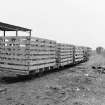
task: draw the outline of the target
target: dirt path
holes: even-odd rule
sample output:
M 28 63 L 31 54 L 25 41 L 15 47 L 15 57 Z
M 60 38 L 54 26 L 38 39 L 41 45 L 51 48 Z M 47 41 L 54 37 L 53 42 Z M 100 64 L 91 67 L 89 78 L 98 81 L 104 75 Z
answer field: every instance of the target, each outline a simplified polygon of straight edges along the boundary
M 105 75 L 104 77 L 105 74 L 100 75 L 95 73 L 93 69 L 92 70 L 92 65 L 104 65 L 105 61 L 104 57 L 103 56 L 95 55 L 93 56 L 92 56 L 88 62 L 81 64 L 75 67 L 70 68 L 62 71 L 50 74 L 39 78 L 35 78 L 30 80 L 11 83 L 0 82 L 0 105 L 105 105 Z M 70 72 L 73 71 L 75 72 Z

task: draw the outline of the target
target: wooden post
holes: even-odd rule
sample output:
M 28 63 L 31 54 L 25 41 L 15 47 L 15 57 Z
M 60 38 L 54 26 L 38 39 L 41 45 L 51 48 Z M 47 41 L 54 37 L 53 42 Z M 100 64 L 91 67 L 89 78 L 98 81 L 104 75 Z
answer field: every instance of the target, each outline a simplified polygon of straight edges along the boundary
M 6 34 L 4 30 L 4 36 L 5 38 L 5 34 Z
M 28 72 L 30 69 L 30 59 L 29 61 L 30 57 L 30 45 L 31 35 L 31 31 L 29 31 L 29 36 L 27 40 L 28 42 L 28 47 L 26 44 L 26 48 L 28 48 L 29 49 L 28 54 Z
M 4 31 L 4 47 L 5 45 L 5 41 L 6 31 Z
M 18 31 L 16 31 L 16 38 L 18 35 Z
M 31 31 L 29 33 L 31 38 Z

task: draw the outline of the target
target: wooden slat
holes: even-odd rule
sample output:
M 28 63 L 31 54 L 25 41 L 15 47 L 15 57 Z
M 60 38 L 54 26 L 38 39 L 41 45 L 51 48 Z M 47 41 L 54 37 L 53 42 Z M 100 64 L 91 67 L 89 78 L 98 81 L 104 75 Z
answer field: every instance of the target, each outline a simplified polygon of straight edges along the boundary
M 58 57 L 61 59 L 69 58 L 73 58 L 73 56 L 65 56 L 67 57 L 63 56 L 65 57 Z
M 23 56 L 11 55 L 7 55 L 3 54 L 2 57 L 8 58 L 21 59 L 28 59 L 28 56 Z
M 23 70 L 28 70 L 28 66 L 22 66 L 18 65 L 20 66 L 14 65 L 2 64 L 0 64 L 0 68 L 1 67 L 7 68 L 14 69 L 20 70 L 18 69 Z
M 37 55 L 35 56 L 31 56 L 28 58 L 33 59 L 52 59 L 53 57 L 53 59 L 57 56 L 53 55 Z
M 66 54 L 59 54 L 60 57 L 72 56 L 74 55 L 69 53 L 68 55 L 68 53 Z
M 2 77 L 6 77 L 5 76 L 9 77 L 10 76 L 11 77 L 19 75 L 28 75 L 29 73 L 29 71 L 16 70 L 12 69 L 4 68 L 0 68 L 0 73 Z
M 56 60 L 54 59 L 48 59 L 44 60 L 40 60 L 36 61 L 40 64 L 47 63 L 49 64 L 51 62 L 56 62 Z
M 15 64 L 20 65 L 28 65 L 29 62 L 18 60 L 20 61 L 16 60 L 9 60 L 5 59 L 7 60 L 0 60 L 0 63 L 9 63 L 14 64 L 17 65 Z
M 47 64 L 43 64 L 32 66 L 30 66 L 30 70 L 41 69 L 42 67 L 42 69 L 46 67 L 55 66 L 56 66 L 56 63 L 51 63 Z
M 39 61 L 30 61 L 30 65 L 34 65 L 43 64 L 47 64 L 51 62 L 56 62 L 56 60 L 39 60 L 41 61 L 37 60 Z
M 35 37 L 31 37 L 31 41 L 36 41 L 37 40 L 43 42 L 43 41 L 47 43 L 53 42 L 51 43 L 57 43 L 55 41 L 46 39 Z
M 38 69 L 38 66 L 36 65 L 32 66 L 29 66 L 29 70 L 32 71 L 30 70 L 34 70 Z

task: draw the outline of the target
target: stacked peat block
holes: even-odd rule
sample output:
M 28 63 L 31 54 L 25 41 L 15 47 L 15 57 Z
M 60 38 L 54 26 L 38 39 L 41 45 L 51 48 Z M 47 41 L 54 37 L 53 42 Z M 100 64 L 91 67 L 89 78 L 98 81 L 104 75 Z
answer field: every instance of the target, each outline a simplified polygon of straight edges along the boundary
M 20 73 L 25 74 L 29 73 L 28 72 L 28 58 L 27 53 L 28 55 L 28 50 L 26 46 L 29 42 L 28 43 L 28 39 L 27 41 L 28 37 L 20 36 L 22 37 L 11 36 L 7 36 L 9 37 L 0 37 L 0 67 L 2 70 L 5 69 L 4 71 L 9 72 L 9 73 L 13 71 L 13 72 L 17 74 L 22 74 Z
M 40 72 L 44 70 L 47 70 L 44 68 L 47 68 L 49 70 L 56 67 L 56 42 L 51 40 L 44 39 L 32 37 L 18 36 L 10 36 L 6 37 L 0 37 L 0 69 L 6 69 L 3 71 L 10 72 L 14 72 L 14 74 L 18 74 L 23 75 L 29 74 L 30 71 Z M 41 68 L 41 71 L 40 70 Z
M 84 60 L 85 61 L 87 61 L 89 58 L 89 53 L 91 52 L 88 51 L 88 47 L 81 47 L 83 48 Z
M 57 60 L 58 66 L 63 66 L 68 65 L 73 63 L 73 45 L 66 44 L 58 43 L 57 46 L 57 58 L 58 56 Z
M 76 63 L 80 62 L 84 60 L 84 51 L 82 47 L 80 47 L 76 46 L 75 49 L 74 55 L 75 63 Z
M 35 70 L 35 72 L 39 72 L 44 71 L 47 69 L 55 68 L 56 66 L 56 42 L 51 40 L 39 38 L 31 37 L 30 42 L 30 53 L 29 57 L 30 59 L 30 63 L 29 70 L 33 70 L 31 71 Z

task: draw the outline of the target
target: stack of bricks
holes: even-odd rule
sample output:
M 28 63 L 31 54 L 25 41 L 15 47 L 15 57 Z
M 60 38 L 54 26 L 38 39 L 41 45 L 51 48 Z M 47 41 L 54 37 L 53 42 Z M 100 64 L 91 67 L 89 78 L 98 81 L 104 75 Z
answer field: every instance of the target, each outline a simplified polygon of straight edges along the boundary
M 73 45 L 65 44 L 59 43 L 58 45 L 57 43 L 57 47 L 58 55 L 57 53 L 58 59 L 57 57 L 58 61 L 57 59 L 59 66 L 63 66 L 71 64 L 73 64 Z

